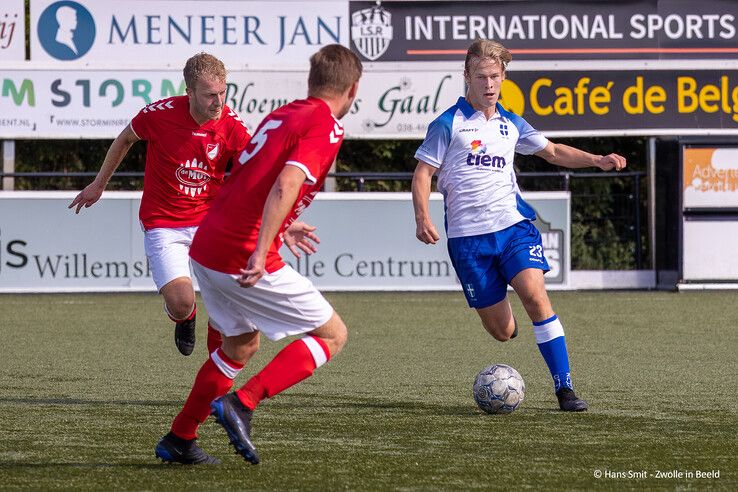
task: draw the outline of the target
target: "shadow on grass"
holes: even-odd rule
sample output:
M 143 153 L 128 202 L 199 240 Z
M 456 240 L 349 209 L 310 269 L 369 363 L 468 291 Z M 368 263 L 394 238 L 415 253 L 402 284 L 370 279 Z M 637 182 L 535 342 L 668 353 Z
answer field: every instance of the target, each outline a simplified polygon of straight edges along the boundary
M 0 462 L 0 469 L 29 469 L 64 468 L 73 469 L 77 468 L 82 469 L 115 468 L 150 469 L 182 469 L 182 467 L 177 465 L 164 465 L 160 463 L 85 463 L 56 463 L 52 462 L 44 463 L 3 462 L 2 462 Z
M 469 404 L 451 404 L 421 400 L 380 399 L 375 396 L 334 395 L 291 392 L 280 397 L 274 402 L 275 408 L 299 410 L 306 406 L 336 410 L 343 409 L 350 411 L 364 410 L 368 411 L 379 410 L 383 412 L 422 415 L 438 415 L 468 418 L 478 418 L 482 413 L 471 400 Z M 99 400 L 75 398 L 0 397 L 0 405 L 31 405 L 106 406 L 181 407 L 184 401 L 144 400 Z M 557 414 L 561 413 L 556 406 L 527 405 L 524 403 L 522 408 L 526 414 Z
M 279 408 L 300 410 L 306 406 L 303 400 L 311 400 L 310 407 L 323 407 L 333 409 L 344 409 L 354 411 L 363 409 L 370 410 L 381 410 L 385 412 L 394 412 L 405 414 L 438 415 L 471 418 L 479 418 L 483 413 L 475 405 L 470 397 L 470 404 L 452 404 L 420 400 L 379 399 L 375 397 L 367 397 L 339 395 L 318 395 L 307 393 L 291 392 L 278 402 Z M 528 406 L 523 403 L 526 413 L 544 414 L 561 413 L 557 406 Z
M 178 406 L 182 405 L 183 401 L 138 400 L 98 400 L 74 398 L 44 398 L 22 397 L 0 397 L 0 404 L 19 405 L 79 405 L 116 406 L 148 406 L 163 407 Z

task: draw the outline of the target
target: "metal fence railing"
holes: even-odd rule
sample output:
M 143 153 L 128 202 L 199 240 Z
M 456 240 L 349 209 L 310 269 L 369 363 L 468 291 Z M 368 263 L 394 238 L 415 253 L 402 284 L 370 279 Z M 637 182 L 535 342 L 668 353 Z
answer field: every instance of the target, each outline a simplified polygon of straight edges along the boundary
M 646 214 L 646 192 L 644 187 L 646 172 L 628 172 L 617 173 L 585 172 L 517 172 L 519 184 L 524 191 L 570 191 L 572 198 L 572 268 L 577 269 L 641 269 L 651 266 L 646 264 L 649 259 L 647 232 L 643 218 Z M 382 188 L 409 190 L 413 172 L 335 172 L 328 175 L 337 180 L 339 191 L 370 191 L 377 189 L 380 182 L 400 183 L 393 188 L 386 186 Z M 79 189 L 96 176 L 97 172 L 19 172 L 5 173 L 0 170 L 0 178 L 19 180 L 23 183 L 22 189 L 34 189 L 33 182 L 44 183 L 43 189 Z M 128 189 L 140 189 L 144 172 L 116 172 L 112 179 L 127 180 Z M 55 188 L 49 186 L 49 180 L 60 183 L 61 187 Z M 607 202 L 594 210 L 592 203 Z
M 582 251 L 581 255 L 574 254 L 572 260 L 573 268 L 598 269 L 617 268 L 642 270 L 650 257 L 646 249 L 648 245 L 646 225 L 643 219 L 647 209 L 644 186 L 646 173 L 629 171 L 616 173 L 588 172 L 518 172 L 517 177 L 522 189 L 532 191 L 570 191 L 572 198 L 572 222 L 579 228 L 573 232 L 576 236 L 573 247 L 577 251 Z M 330 176 L 355 183 L 351 188 L 361 192 L 371 188 L 372 183 L 380 181 L 411 181 L 412 172 L 387 172 L 377 173 L 355 172 L 337 172 Z M 588 213 L 588 205 L 605 199 L 609 205 L 601 207 L 602 213 Z M 626 251 L 628 257 L 617 261 L 611 258 L 618 256 L 620 251 Z M 604 186 L 586 186 L 586 182 L 610 182 Z M 605 255 L 604 250 L 618 251 Z
M 547 179 L 544 190 L 558 189 L 571 192 L 572 202 L 572 223 L 577 225 L 582 229 L 581 246 L 586 246 L 593 251 L 605 248 L 616 248 L 627 251 L 631 256 L 630 265 L 623 264 L 619 266 L 643 269 L 650 257 L 647 250 L 648 241 L 647 224 L 643 221 L 647 208 L 645 182 L 646 173 L 638 171 L 616 173 L 588 172 L 540 172 L 518 173 L 519 183 L 523 189 L 541 191 L 540 187 L 532 185 L 531 181 L 537 179 Z M 606 225 L 613 231 L 609 232 L 602 228 Z M 575 256 L 571 259 L 575 265 L 578 260 Z M 558 180 L 558 188 L 553 184 Z M 617 240 L 619 244 L 610 244 Z M 606 204 L 600 205 L 603 200 Z

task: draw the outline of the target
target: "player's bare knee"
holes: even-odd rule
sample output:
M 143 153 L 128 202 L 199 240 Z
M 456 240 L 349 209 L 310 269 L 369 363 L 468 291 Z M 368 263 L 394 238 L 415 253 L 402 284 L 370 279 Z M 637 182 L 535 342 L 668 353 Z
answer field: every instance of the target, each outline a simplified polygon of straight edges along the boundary
M 342 350 L 347 341 L 348 335 L 348 331 L 342 319 L 334 312 L 334 314 L 328 322 L 312 332 L 311 334 L 322 339 L 328 348 L 332 357 Z
M 180 319 L 185 319 L 191 314 L 195 304 L 195 294 L 192 285 L 191 279 L 185 277 L 181 277 L 173 280 L 162 287 L 161 292 L 168 312 L 173 318 Z
M 550 310 L 550 302 L 547 294 L 545 290 L 538 292 L 529 292 L 519 296 L 522 303 L 527 313 L 533 318 L 538 317 L 539 313 L 545 312 Z
M 178 320 L 187 319 L 190 315 L 194 307 L 194 299 L 186 299 L 178 298 L 170 301 L 165 299 L 167 310 L 173 318 Z
M 346 326 L 339 317 L 338 323 L 335 325 L 329 339 L 324 339 L 329 348 L 332 357 L 339 353 L 342 350 L 346 343 L 348 338 L 348 332 Z
M 497 341 L 504 342 L 508 341 L 511 337 L 511 334 L 509 334 L 502 332 L 493 332 L 495 333 L 491 333 L 491 334 Z
M 332 355 L 334 355 L 341 351 L 347 342 L 348 338 L 348 330 L 343 322 L 339 317 L 340 326 L 337 330 L 334 338 L 335 352 L 332 352 Z
M 259 350 L 260 346 L 260 336 L 255 336 L 248 342 L 241 346 L 241 353 L 243 358 L 249 359 Z
M 484 326 L 488 333 L 497 341 L 504 342 L 512 338 L 512 335 L 514 331 L 515 325 L 514 319 L 511 318 L 507 325 L 501 324 L 497 324 L 491 325 L 488 323 L 483 323 Z
M 506 337 L 504 331 L 495 326 L 488 326 L 486 323 L 484 326 L 487 332 L 494 338 L 499 341 L 506 341 L 510 337 Z

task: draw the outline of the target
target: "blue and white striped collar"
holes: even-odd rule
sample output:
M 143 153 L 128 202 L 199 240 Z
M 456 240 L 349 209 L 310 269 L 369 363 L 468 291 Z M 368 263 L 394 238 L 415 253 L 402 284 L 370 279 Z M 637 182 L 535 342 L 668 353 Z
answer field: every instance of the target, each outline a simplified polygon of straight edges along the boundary
M 456 106 L 462 113 L 466 119 L 472 118 L 478 111 L 473 108 L 463 96 L 458 98 Z M 498 101 L 496 104 L 496 113 L 490 119 L 501 117 L 505 117 L 509 118 L 510 113 L 503 108 L 501 104 Z

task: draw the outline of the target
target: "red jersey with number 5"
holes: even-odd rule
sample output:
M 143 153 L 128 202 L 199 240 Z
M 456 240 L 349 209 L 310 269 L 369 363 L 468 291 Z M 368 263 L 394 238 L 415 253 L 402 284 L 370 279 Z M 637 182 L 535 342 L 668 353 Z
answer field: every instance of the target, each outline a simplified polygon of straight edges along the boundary
M 336 157 L 343 138 L 343 127 L 332 114 L 327 104 L 320 99 L 311 97 L 304 100 L 297 100 L 272 112 L 262 121 L 246 149 L 234 165 L 233 172 L 198 229 L 190 249 L 190 256 L 204 267 L 234 275 L 247 266 L 248 259 L 256 247 L 265 202 L 279 174 L 288 165 L 299 167 L 308 177 L 283 225 L 283 231 L 308 206 L 321 187 Z M 282 244 L 281 234 L 277 235 L 267 255 L 266 270 L 271 273 L 285 265 L 278 252 Z
M 225 105 L 219 120 L 209 120 L 200 126 L 190 115 L 188 96 L 177 96 L 156 102 L 143 108 L 131 121 L 131 129 L 139 138 L 148 142 L 144 179 L 144 187 L 139 216 L 145 230 L 159 227 L 172 228 L 197 226 L 205 215 L 213 200 L 223 184 L 224 174 L 229 161 L 246 147 L 250 137 L 243 123 L 236 113 Z

